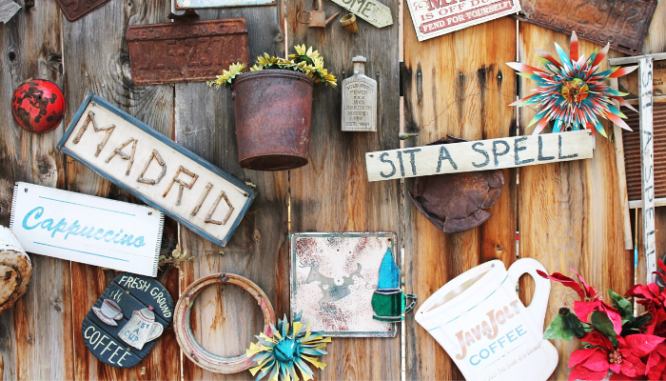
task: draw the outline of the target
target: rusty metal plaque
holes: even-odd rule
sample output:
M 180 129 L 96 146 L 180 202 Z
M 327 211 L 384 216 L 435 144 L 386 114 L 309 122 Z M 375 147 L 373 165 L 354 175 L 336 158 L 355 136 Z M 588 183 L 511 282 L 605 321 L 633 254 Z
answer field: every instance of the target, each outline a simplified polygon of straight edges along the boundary
M 610 42 L 612 49 L 632 55 L 639 54 L 655 11 L 657 0 L 521 0 L 522 10 L 517 19 L 568 34 L 575 30 L 579 38 L 585 40 L 602 45 Z
M 72 22 L 77 20 L 101 6 L 111 0 L 56 0 L 68 21 Z
M 126 37 L 129 45 L 130 63 L 133 83 L 141 85 L 182 82 L 194 82 L 214 79 L 234 62 L 250 63 L 249 43 L 246 20 L 242 18 L 226 19 L 129 26 Z

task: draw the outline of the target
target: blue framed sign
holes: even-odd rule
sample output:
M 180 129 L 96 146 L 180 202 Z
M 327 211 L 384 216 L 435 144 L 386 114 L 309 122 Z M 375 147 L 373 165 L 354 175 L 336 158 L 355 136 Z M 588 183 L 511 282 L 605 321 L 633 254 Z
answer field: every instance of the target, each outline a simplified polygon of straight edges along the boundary
M 215 244 L 225 246 L 256 196 L 256 192 L 243 182 L 223 171 L 97 95 L 89 93 L 79 109 L 68 129 L 58 144 L 58 148 L 68 155 L 85 164 L 107 179 L 131 193 L 149 205 L 159 210 Z

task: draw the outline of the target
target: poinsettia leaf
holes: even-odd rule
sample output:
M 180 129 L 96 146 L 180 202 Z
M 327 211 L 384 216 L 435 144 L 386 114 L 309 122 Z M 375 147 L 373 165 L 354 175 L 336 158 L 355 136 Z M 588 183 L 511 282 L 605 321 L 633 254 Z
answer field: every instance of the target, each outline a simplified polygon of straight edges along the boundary
M 613 307 L 615 307 L 623 318 L 633 317 L 633 307 L 631 303 L 626 299 L 620 295 L 616 293 L 610 289 L 607 289 L 613 303 Z
M 569 313 L 563 316 L 564 321 L 568 328 L 573 331 L 578 338 L 582 338 L 585 334 L 585 328 L 583 324 L 574 313 Z
M 624 323 L 622 331 L 621 336 L 625 336 L 637 333 L 639 333 L 642 327 L 647 323 L 651 321 L 651 316 L 649 314 L 645 315 L 631 318 L 625 323 Z
M 661 343 L 665 340 L 663 337 L 659 337 L 654 335 L 640 334 L 635 334 L 625 337 L 624 339 L 628 348 L 631 348 L 631 353 L 637 357 L 641 358 L 646 356 L 650 353 Z
M 575 336 L 575 332 L 571 329 L 568 326 L 564 320 L 565 315 L 559 314 L 555 316 L 546 329 L 543 336 L 544 339 L 559 339 L 569 341 Z
M 614 330 L 614 324 L 606 314 L 598 311 L 591 313 L 590 322 L 595 329 L 605 336 L 609 338 L 614 345 L 617 343 L 614 340 L 616 336 L 616 332 Z

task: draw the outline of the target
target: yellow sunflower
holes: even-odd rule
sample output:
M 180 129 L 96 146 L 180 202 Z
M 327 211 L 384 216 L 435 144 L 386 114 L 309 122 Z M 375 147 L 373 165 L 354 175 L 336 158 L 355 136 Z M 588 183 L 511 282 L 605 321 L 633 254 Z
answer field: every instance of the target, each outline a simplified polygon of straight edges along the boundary
M 230 66 L 229 70 L 224 70 L 222 75 L 217 76 L 217 80 L 209 81 L 207 82 L 208 86 L 214 86 L 218 89 L 221 85 L 227 87 L 231 86 L 233 80 L 237 76 L 241 74 L 243 70 L 248 66 L 242 63 L 235 63 Z
M 263 67 L 264 66 L 276 63 L 278 63 L 279 59 L 279 58 L 272 56 L 270 56 L 266 53 L 264 53 L 264 56 L 258 56 L 257 59 L 257 64 Z

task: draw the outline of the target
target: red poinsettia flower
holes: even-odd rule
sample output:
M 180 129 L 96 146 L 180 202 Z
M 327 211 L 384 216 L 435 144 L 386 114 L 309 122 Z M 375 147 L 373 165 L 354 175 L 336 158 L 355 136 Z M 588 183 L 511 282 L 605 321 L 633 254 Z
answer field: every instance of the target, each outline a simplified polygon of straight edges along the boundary
M 577 317 L 584 323 L 589 323 L 588 317 L 595 311 L 598 310 L 605 313 L 612 322 L 616 333 L 620 334 L 622 330 L 622 319 L 616 308 L 604 302 L 600 293 L 593 287 L 588 285 L 585 281 L 583 277 L 574 270 L 570 268 L 571 271 L 576 274 L 582 286 L 572 279 L 558 272 L 549 275 L 539 270 L 536 271 L 544 278 L 559 282 L 577 292 L 581 300 L 574 302 L 574 311 Z
M 635 297 L 638 304 L 642 305 L 651 317 L 650 321 L 643 326 L 645 333 L 666 337 L 666 289 L 660 293 L 658 285 L 654 283 L 646 285 L 638 285 L 634 286 L 627 291 L 626 297 Z M 658 264 L 661 269 L 666 272 L 666 265 L 659 259 Z M 659 276 L 666 282 L 666 280 L 662 274 L 658 272 L 653 273 Z
M 654 351 L 666 339 L 653 335 L 636 334 L 623 337 L 617 337 L 619 347 L 615 348 L 609 339 L 597 331 L 592 331 L 584 336 L 580 341 L 588 343 L 593 347 L 574 351 L 571 355 L 568 367 L 572 368 L 568 380 L 601 380 L 606 377 L 610 369 L 613 373 L 610 380 L 642 379 L 648 369 L 641 359 Z M 655 374 L 664 371 L 653 364 L 652 368 Z M 655 357 L 654 363 L 659 363 L 660 359 Z
M 646 366 L 646 372 L 648 379 L 653 380 L 666 380 L 666 340 L 657 346 L 650 354 Z

